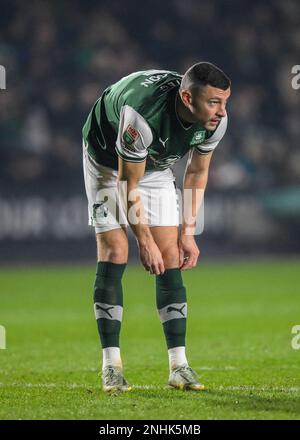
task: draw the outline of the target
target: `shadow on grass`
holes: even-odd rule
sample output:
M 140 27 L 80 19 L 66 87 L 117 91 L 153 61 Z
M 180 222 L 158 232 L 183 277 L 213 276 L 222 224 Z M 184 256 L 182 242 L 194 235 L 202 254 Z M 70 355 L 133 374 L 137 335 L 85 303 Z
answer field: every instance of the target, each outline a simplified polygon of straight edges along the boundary
M 300 399 L 299 394 L 281 391 L 273 391 L 270 388 L 270 391 L 263 391 L 259 392 L 249 391 L 242 391 L 234 392 L 213 390 L 209 392 L 209 396 L 206 401 L 206 404 L 216 406 L 220 405 L 223 408 L 230 407 L 240 411 L 242 410 L 247 411 L 251 410 L 255 411 L 276 412 L 286 412 L 300 415 Z
M 187 403 L 188 401 L 195 402 L 196 399 L 198 405 L 204 407 L 208 410 L 216 410 L 220 409 L 232 412 L 245 412 L 249 411 L 273 413 L 275 412 L 288 413 L 300 416 L 300 399 L 298 394 L 286 393 L 283 391 L 279 392 L 265 391 L 258 392 L 248 391 L 239 391 L 235 392 L 222 390 L 190 391 L 183 391 L 170 388 L 154 389 L 149 389 L 133 388 L 130 392 L 107 396 L 111 398 L 136 399 L 140 402 L 150 400 L 160 401 L 162 406 L 164 402 L 173 402 Z

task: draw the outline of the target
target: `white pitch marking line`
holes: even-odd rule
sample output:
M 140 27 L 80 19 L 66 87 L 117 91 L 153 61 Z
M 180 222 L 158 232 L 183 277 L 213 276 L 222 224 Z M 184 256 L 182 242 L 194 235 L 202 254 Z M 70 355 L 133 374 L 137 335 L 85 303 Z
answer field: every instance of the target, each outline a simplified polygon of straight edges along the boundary
M 19 384 L 21 383 L 16 383 L 8 384 L 0 383 L 0 388 L 7 388 L 11 387 L 18 388 L 67 388 L 71 389 L 76 388 L 84 388 L 89 389 L 94 387 L 82 384 L 66 384 L 46 383 L 34 383 L 36 384 L 29 383 Z
M 33 384 L 29 383 L 19 384 L 21 383 L 16 383 L 8 384 L 0 383 L 0 388 L 59 388 L 76 389 L 74 388 L 83 389 L 94 389 L 95 385 L 75 384 L 67 384 L 45 383 L 37 383 Z M 208 388 L 212 390 L 227 391 L 267 391 L 272 392 L 276 391 L 287 392 L 300 392 L 300 387 L 291 387 L 287 388 L 281 387 L 271 387 L 267 385 L 261 386 L 218 386 L 216 387 L 212 386 Z M 155 390 L 170 389 L 170 386 L 144 385 L 134 385 L 133 383 L 132 387 L 138 389 L 151 389 Z M 97 389 L 101 387 L 99 386 Z
M 252 370 L 256 369 L 260 371 L 261 367 L 247 367 L 225 366 L 221 367 L 199 366 L 194 366 L 194 369 L 198 370 L 207 371 L 235 371 L 251 369 Z M 300 366 L 292 365 L 279 365 L 277 366 L 270 366 L 265 368 L 275 370 L 288 369 L 300 369 Z M 99 368 L 83 368 L 79 370 L 76 370 L 76 372 L 99 372 Z M 9 376 L 10 372 L 8 370 L 7 372 L 3 372 L 2 375 Z M 46 368 L 42 370 L 44 372 L 51 371 L 50 369 Z M 38 371 L 40 374 L 41 370 Z
M 192 367 L 198 370 L 211 371 L 231 371 L 238 370 L 241 368 L 232 366 L 219 367 L 221 368 L 215 367 L 204 366 L 200 367 Z
M 244 366 L 246 367 L 226 366 L 219 367 L 203 366 L 195 366 L 193 367 L 195 370 L 204 371 L 214 371 L 218 372 L 227 371 L 238 371 L 251 369 L 252 370 L 261 370 L 261 367 L 250 367 Z M 279 365 L 277 366 L 270 366 L 265 368 L 268 369 L 275 370 L 290 369 L 300 369 L 300 366 L 294 365 Z M 99 368 L 84 368 L 80 370 L 78 370 L 78 372 L 82 371 L 89 372 L 99 372 Z
M 272 392 L 276 391 L 287 392 L 300 392 L 300 387 L 292 387 L 288 388 L 280 387 L 270 387 L 267 385 L 265 385 L 260 387 L 254 386 L 216 386 L 218 387 L 212 386 L 208 386 L 208 392 L 209 390 L 226 391 L 267 391 Z M 133 383 L 132 387 L 134 388 L 141 389 L 152 389 L 156 390 L 167 389 L 171 389 L 171 387 L 167 386 L 145 385 L 134 385 Z
M 271 392 L 273 391 L 292 392 L 298 392 L 300 391 L 300 387 L 291 387 L 287 388 L 283 387 L 274 387 L 266 385 L 262 386 L 220 386 L 215 389 L 229 391 L 267 391 Z

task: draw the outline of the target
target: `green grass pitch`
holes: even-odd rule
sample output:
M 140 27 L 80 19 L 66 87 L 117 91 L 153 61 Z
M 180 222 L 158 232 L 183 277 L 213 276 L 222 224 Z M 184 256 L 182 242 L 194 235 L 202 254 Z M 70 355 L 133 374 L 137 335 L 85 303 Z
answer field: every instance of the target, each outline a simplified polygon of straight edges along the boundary
M 197 269 L 183 273 L 188 295 L 187 352 L 190 364 L 209 388 L 208 392 L 181 391 L 167 388 L 168 362 L 164 338 L 155 305 L 154 278 L 139 267 L 128 265 L 124 278 L 124 309 L 121 344 L 125 376 L 134 387 L 131 392 L 115 396 L 105 395 L 101 389 L 101 381 L 97 374 L 100 369 L 100 349 L 92 305 L 92 289 L 95 268 L 90 266 L 0 269 L 0 325 L 6 326 L 7 348 L 0 351 L 0 419 L 217 419 L 300 419 L 300 350 L 293 350 L 291 345 L 293 325 L 300 324 L 300 305 L 299 284 L 300 262 L 284 260 L 276 262 L 238 263 L 200 263 Z

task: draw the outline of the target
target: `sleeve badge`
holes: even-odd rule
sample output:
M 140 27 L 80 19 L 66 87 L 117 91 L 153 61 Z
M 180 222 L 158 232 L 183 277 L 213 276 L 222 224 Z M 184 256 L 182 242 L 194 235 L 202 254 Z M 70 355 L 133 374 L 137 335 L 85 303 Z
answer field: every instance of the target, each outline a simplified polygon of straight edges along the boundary
M 140 135 L 139 134 L 138 130 L 136 130 L 133 126 L 129 124 L 123 134 L 123 141 L 127 148 L 133 151 L 134 151 L 134 146 Z

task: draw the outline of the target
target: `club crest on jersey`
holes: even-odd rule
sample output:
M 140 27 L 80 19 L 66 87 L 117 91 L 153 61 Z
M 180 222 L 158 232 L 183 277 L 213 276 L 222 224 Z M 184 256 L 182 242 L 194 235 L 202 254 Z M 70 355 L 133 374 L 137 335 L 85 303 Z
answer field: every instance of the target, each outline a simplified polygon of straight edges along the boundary
M 205 131 L 198 131 L 196 132 L 195 132 L 192 139 L 190 143 L 190 145 L 196 145 L 202 143 L 205 139 Z
M 139 133 L 133 126 L 129 124 L 123 134 L 123 140 L 128 149 L 133 149 L 133 147 L 135 143 L 139 137 Z

